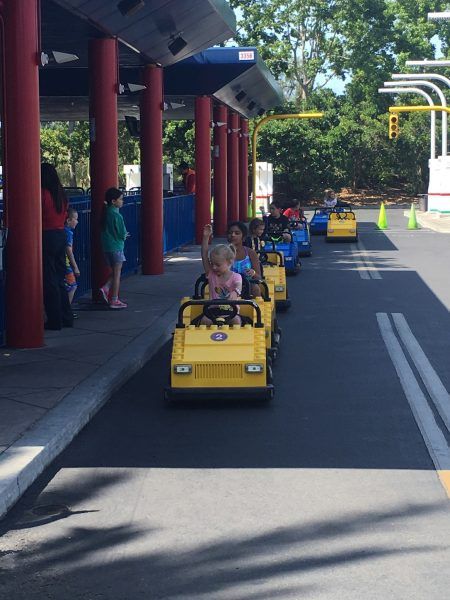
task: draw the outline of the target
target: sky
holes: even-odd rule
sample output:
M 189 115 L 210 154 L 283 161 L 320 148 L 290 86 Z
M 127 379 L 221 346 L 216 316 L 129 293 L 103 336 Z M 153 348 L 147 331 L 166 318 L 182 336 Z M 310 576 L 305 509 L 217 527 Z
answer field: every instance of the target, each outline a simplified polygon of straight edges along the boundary
M 324 87 L 333 90 L 336 94 L 340 95 L 344 93 L 346 84 L 351 81 L 351 75 L 349 74 L 344 81 L 339 78 L 334 78 Z M 431 40 L 435 47 L 435 60 L 443 57 L 441 49 L 441 43 L 438 36 L 434 36 Z M 242 16 L 242 12 L 240 8 L 235 8 L 234 11 L 236 15 L 238 22 Z M 318 85 L 326 79 L 328 75 L 323 75 L 318 77 L 317 81 Z M 423 57 L 418 56 L 414 58 L 419 60 Z

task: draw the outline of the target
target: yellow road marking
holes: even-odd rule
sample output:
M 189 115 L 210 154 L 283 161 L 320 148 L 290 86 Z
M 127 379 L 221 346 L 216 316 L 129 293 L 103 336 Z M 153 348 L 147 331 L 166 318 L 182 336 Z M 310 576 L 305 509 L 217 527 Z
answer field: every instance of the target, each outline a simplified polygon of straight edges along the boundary
M 450 470 L 438 470 L 437 472 L 440 480 L 446 492 L 448 497 L 450 498 Z

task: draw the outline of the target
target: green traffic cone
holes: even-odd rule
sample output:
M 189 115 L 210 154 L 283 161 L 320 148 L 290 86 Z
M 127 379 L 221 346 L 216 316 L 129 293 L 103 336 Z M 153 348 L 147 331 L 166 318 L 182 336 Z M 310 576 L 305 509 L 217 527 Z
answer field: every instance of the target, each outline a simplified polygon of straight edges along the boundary
M 377 225 L 378 229 L 388 229 L 386 212 L 385 207 L 383 202 L 382 201 L 380 208 L 380 210 Z
M 414 203 L 412 203 L 411 206 L 408 223 L 407 228 L 410 230 L 419 229 L 416 216 Z

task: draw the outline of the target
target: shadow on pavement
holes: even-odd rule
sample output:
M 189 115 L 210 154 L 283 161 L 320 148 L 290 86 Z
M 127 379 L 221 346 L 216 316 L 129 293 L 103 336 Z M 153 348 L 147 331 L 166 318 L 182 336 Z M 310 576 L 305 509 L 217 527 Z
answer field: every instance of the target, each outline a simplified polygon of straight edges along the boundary
M 168 551 L 158 543 L 157 531 L 134 526 L 88 527 L 68 526 L 63 535 L 57 535 L 45 541 L 37 540 L 23 548 L 8 548 L 1 553 L 2 564 L 0 568 L 1 587 L 4 597 L 29 600 L 46 598 L 50 600 L 91 598 L 128 599 L 132 590 L 132 599 L 181 598 L 217 598 L 223 594 L 243 600 L 263 600 L 280 596 L 300 598 L 306 593 L 330 593 L 331 581 L 326 575 L 337 569 L 394 556 L 403 557 L 416 554 L 422 558 L 443 549 L 433 542 L 425 545 L 405 540 L 389 544 L 379 536 L 390 531 L 393 525 L 440 512 L 442 507 L 430 504 L 403 507 L 399 509 L 341 515 L 333 518 L 273 529 L 268 527 L 257 535 L 230 535 L 225 539 L 198 544 L 183 542 Z M 373 533 L 372 539 L 363 538 L 366 531 Z M 315 577 L 305 583 L 308 573 Z M 328 550 L 323 551 L 324 542 Z

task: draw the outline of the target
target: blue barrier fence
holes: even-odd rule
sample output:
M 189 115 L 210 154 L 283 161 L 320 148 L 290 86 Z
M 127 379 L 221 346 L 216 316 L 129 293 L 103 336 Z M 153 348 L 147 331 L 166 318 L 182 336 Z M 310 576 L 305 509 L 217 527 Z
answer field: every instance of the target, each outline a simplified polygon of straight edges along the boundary
M 163 245 L 164 254 L 173 251 L 193 241 L 195 237 L 194 195 L 187 195 L 163 198 L 164 216 Z M 90 196 L 77 195 L 69 198 L 70 205 L 78 210 L 79 222 L 74 234 L 74 252 L 81 274 L 78 280 L 77 297 L 89 292 L 91 275 L 90 238 Z M 127 259 L 123 268 L 124 275 L 138 272 L 141 261 L 141 222 L 140 215 L 141 199 L 140 194 L 124 195 L 124 205 L 121 211 L 128 231 L 130 235 L 125 245 L 125 254 Z M 0 346 L 4 344 L 3 334 L 4 296 L 3 274 L 0 270 Z

